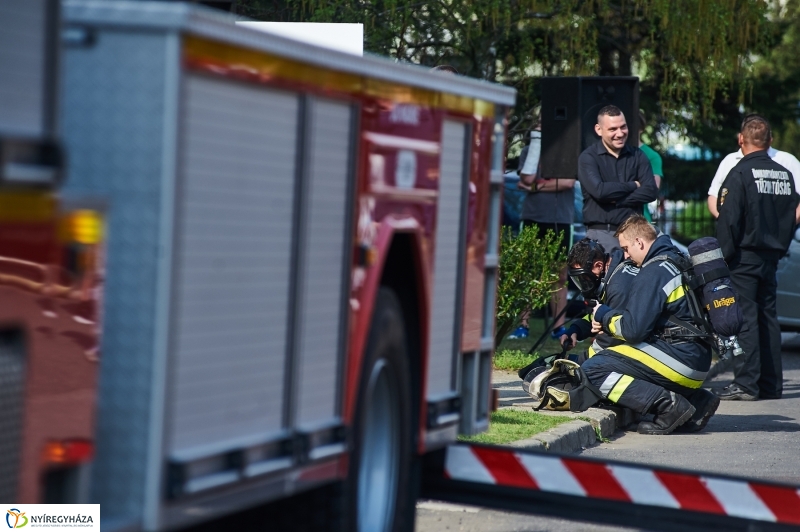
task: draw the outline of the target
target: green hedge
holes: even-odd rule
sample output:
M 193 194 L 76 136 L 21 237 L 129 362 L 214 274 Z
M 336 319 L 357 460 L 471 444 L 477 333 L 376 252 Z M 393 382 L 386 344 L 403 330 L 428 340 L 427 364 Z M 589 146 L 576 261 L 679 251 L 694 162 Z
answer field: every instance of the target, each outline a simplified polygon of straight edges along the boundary
M 558 279 L 558 273 L 566 261 L 566 256 L 560 246 L 561 238 L 551 230 L 540 236 L 537 227 L 525 227 L 515 237 L 509 227 L 503 227 L 500 246 L 500 262 L 497 293 L 497 319 L 495 341 L 495 346 L 518 325 L 523 314 L 527 310 L 540 308 L 548 304 Z

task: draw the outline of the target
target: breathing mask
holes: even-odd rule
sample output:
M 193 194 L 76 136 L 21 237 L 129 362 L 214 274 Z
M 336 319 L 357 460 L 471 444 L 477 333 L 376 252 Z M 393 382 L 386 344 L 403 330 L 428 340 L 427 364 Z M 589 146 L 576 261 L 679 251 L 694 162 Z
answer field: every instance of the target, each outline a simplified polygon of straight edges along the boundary
M 600 299 L 604 290 L 604 286 L 603 277 L 596 275 L 593 271 L 593 263 L 599 260 L 590 258 L 585 264 L 578 268 L 569 267 L 568 274 L 583 296 L 584 300 Z M 593 252 L 595 248 L 600 245 L 593 239 L 590 243 L 590 250 Z M 607 254 L 602 259 L 604 263 L 607 261 Z M 594 253 L 590 253 L 590 257 L 594 255 Z

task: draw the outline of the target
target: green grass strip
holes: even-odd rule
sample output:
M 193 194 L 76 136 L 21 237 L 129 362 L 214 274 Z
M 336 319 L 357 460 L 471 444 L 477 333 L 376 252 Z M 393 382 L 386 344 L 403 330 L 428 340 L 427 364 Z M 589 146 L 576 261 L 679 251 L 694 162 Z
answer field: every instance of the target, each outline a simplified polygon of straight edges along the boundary
M 568 417 L 546 415 L 531 411 L 526 411 L 503 409 L 492 413 L 489 431 L 473 436 L 460 436 L 458 441 L 492 444 L 504 444 L 528 438 L 536 434 L 550 429 L 558 425 L 573 420 Z
M 495 369 L 511 371 L 515 371 L 528 365 L 538 356 L 538 354 L 532 355 L 527 354 L 527 352 L 513 349 L 504 349 L 495 353 L 493 363 Z

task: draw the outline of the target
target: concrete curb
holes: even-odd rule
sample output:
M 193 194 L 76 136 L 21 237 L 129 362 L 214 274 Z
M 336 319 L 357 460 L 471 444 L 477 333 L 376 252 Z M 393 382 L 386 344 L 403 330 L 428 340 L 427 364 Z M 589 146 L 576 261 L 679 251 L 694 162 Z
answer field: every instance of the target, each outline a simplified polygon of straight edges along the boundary
M 574 420 L 557 426 L 547 431 L 534 435 L 527 439 L 510 443 L 509 446 L 563 453 L 573 453 L 593 445 L 599 441 L 611 437 L 616 431 L 624 428 L 634 421 L 633 413 L 626 409 L 619 409 L 591 408 L 584 412 L 569 412 L 539 411 L 540 414 L 575 418 Z M 533 409 L 529 406 L 515 405 L 508 408 L 516 410 L 529 411 Z
M 564 453 L 574 453 L 610 437 L 618 430 L 623 429 L 636 421 L 634 413 L 630 410 L 618 407 L 591 408 L 584 412 L 558 412 L 546 410 L 539 411 L 540 414 L 574 418 L 573 421 L 561 424 L 547 431 L 534 435 L 529 438 L 507 444 L 514 447 Z M 522 390 L 520 379 L 515 373 L 495 370 L 493 374 L 493 387 L 498 390 L 500 408 L 527 411 L 532 411 L 537 402 Z

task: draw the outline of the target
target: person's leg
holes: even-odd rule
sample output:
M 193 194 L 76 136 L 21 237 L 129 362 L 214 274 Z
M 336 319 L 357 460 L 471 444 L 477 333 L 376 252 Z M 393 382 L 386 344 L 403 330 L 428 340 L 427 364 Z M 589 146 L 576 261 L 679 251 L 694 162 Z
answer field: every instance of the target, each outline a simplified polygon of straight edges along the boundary
M 563 325 L 566 320 L 566 312 L 568 291 L 567 287 L 568 269 L 568 265 L 564 263 L 564 267 L 559 272 L 558 288 L 551 301 L 551 309 L 555 318 L 553 328 L 557 328 Z M 566 258 L 571 247 L 572 235 L 572 228 L 571 224 L 558 223 L 554 225 L 554 229 L 560 233 L 561 239 L 561 250 Z
M 676 432 L 687 432 L 691 433 L 701 431 L 707 424 L 710 419 L 715 413 L 720 403 L 720 398 L 708 390 L 699 388 L 688 393 L 683 394 L 695 409 L 695 412 L 688 421 L 676 429 Z
M 640 378 L 651 381 L 669 391 L 682 395 L 696 410 L 689 420 L 678 428 L 676 432 L 697 432 L 703 429 L 716 411 L 720 403 L 720 399 L 713 393 L 699 387 L 704 379 L 703 374 L 696 375 L 692 380 L 696 381 L 692 387 L 687 386 L 688 380 L 682 383 L 667 377 L 655 371 L 642 362 L 630 359 L 630 373 Z M 687 346 L 671 346 L 659 341 L 650 344 L 648 349 L 661 351 L 663 357 L 672 357 L 675 353 L 670 350 L 681 349 L 687 354 Z M 706 347 L 697 352 L 697 347 L 688 348 L 688 352 L 700 357 L 702 352 Z M 704 367 L 704 364 L 700 363 L 698 358 L 697 366 Z
M 519 326 L 511 332 L 508 336 L 509 339 L 523 339 L 528 337 L 529 331 L 529 326 L 530 310 L 526 310 L 522 313 Z M 526 219 L 520 220 L 520 230 L 527 227 L 535 226 L 537 225 L 534 221 Z M 541 230 L 539 227 L 539 231 L 541 235 Z
M 662 435 L 670 433 L 691 418 L 696 408 L 685 398 L 646 379 L 637 378 L 642 373 L 625 359 L 601 352 L 585 362 L 582 367 L 589 380 L 600 389 L 605 399 L 643 415 L 651 412 L 654 416 L 653 421 L 640 423 L 637 431 L 643 434 Z
M 641 378 L 635 378 L 629 373 L 633 373 L 627 365 L 616 357 L 608 356 L 602 351 L 583 363 L 582 368 L 590 382 L 600 389 L 605 399 L 643 415 L 647 413 L 665 389 Z
M 768 261 L 764 263 L 761 283 L 758 293 L 759 324 L 760 376 L 757 382 L 760 397 L 769 398 L 779 398 L 782 394 L 782 366 L 780 328 L 777 318 L 776 302 L 777 282 L 776 277 L 777 261 Z
M 566 263 L 563 269 L 559 271 L 559 278 L 555 290 L 551 299 L 549 309 L 554 320 L 551 328 L 555 329 L 563 325 L 566 319 L 565 312 L 567 301 L 567 284 L 568 269 Z M 543 237 L 547 231 L 553 231 L 559 238 L 562 252 L 566 256 L 570 248 L 571 230 L 570 224 L 556 223 L 536 221 L 526 222 L 529 225 L 535 225 L 538 229 L 540 237 Z
M 559 271 L 558 289 L 554 293 L 553 297 L 551 300 L 551 310 L 555 319 L 553 326 L 554 329 L 563 325 L 566 320 L 566 314 L 565 310 L 567 305 L 567 281 L 568 269 L 566 266 Z
M 761 265 L 743 264 L 737 264 L 731 270 L 731 280 L 738 295 L 739 303 L 744 320 L 743 327 L 738 337 L 744 353 L 733 358 L 734 379 L 733 383 L 751 396 L 757 396 L 759 391 L 757 382 L 760 376 L 760 345 L 758 295 L 761 273 Z M 720 397 L 724 399 L 738 398 L 734 387 L 727 389 L 732 391 L 731 395 L 724 391 L 720 393 Z

